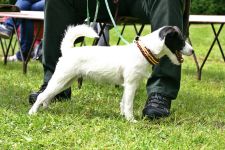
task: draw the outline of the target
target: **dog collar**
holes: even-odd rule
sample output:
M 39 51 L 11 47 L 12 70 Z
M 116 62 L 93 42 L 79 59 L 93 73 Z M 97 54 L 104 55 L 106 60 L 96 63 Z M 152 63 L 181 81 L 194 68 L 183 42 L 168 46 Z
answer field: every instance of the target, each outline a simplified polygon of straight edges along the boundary
M 137 46 L 143 55 L 150 64 L 155 65 L 159 63 L 159 59 L 155 57 L 153 53 L 152 53 L 150 49 L 149 49 L 141 43 L 139 39 L 138 38 L 133 42 L 135 42 Z
M 177 58 L 177 60 L 180 62 L 178 63 L 183 63 L 184 60 L 181 53 L 178 51 L 176 51 L 175 54 Z

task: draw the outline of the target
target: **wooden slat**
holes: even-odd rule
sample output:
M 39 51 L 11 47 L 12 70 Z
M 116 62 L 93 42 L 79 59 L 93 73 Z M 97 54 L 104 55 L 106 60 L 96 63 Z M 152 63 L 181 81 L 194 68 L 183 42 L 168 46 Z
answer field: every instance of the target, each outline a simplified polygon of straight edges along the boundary
M 189 20 L 190 23 L 201 24 L 218 23 L 218 24 L 225 23 L 225 16 L 221 15 L 190 15 Z
M 0 12 L 0 16 L 3 17 L 9 17 L 18 18 L 27 19 L 40 20 L 44 20 L 44 12 L 42 11 L 22 11 L 20 12 Z

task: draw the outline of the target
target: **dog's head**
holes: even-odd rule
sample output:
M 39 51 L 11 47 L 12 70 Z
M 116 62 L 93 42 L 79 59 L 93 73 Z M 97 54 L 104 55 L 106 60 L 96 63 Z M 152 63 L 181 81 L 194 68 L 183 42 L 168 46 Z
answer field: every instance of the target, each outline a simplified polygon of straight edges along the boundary
M 144 37 L 140 37 L 140 39 L 151 52 L 158 58 L 160 58 L 167 55 L 172 62 L 173 63 L 177 65 L 180 65 L 182 62 L 183 61 L 182 54 L 185 55 L 189 56 L 190 55 L 194 52 L 192 46 L 186 42 L 181 32 L 178 27 L 174 26 L 165 26 L 161 28 Z
M 164 49 L 168 49 L 167 50 L 165 54 L 166 55 L 169 57 L 174 64 L 180 65 L 182 62 L 183 61 L 182 54 L 184 55 L 191 56 L 189 55 L 193 54 L 193 49 L 191 45 L 185 41 L 184 37 L 183 37 L 182 33 L 179 29 L 178 27 L 174 26 L 166 26 L 159 29 L 159 37 L 164 43 Z

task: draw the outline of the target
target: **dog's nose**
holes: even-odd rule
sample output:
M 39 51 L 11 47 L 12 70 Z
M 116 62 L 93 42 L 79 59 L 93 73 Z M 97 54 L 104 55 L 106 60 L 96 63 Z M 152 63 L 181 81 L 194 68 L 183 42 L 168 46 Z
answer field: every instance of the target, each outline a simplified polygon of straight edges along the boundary
M 191 49 L 191 54 L 194 54 L 195 53 L 194 49 Z

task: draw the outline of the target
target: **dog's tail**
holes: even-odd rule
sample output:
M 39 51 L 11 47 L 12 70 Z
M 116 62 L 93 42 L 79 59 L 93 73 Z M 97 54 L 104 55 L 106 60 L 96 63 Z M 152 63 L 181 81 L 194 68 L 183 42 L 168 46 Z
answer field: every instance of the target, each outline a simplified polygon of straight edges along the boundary
M 93 30 L 93 28 L 83 24 L 84 25 L 70 26 L 68 27 L 65 33 L 65 35 L 62 41 L 61 46 L 61 51 L 62 55 L 69 49 L 74 47 L 74 42 L 77 38 L 82 37 L 98 38 L 98 34 Z

